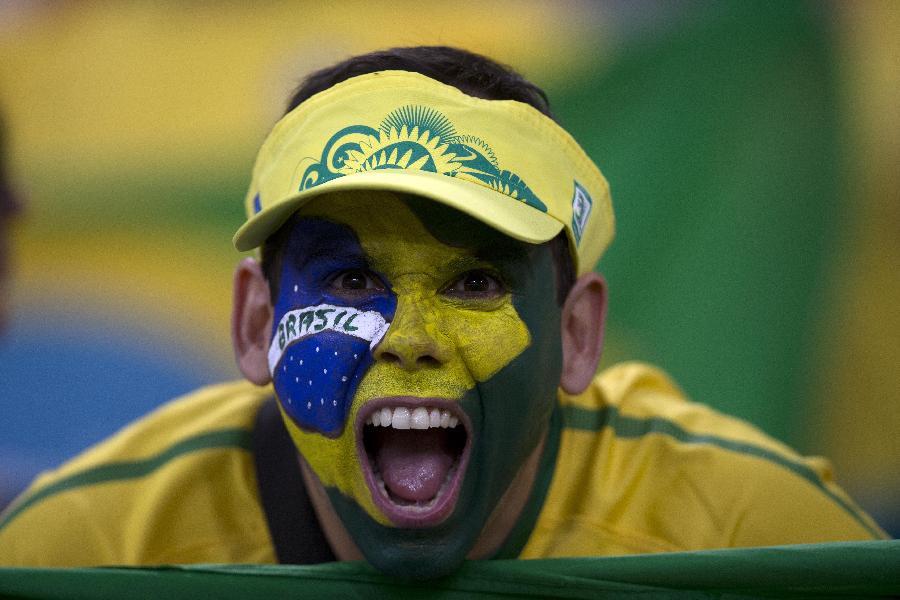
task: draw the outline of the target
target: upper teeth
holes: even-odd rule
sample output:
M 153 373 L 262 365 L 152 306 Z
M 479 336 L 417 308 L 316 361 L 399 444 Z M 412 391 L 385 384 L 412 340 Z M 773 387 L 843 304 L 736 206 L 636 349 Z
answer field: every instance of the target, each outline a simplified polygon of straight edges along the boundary
M 365 423 L 376 426 L 391 427 L 398 429 L 427 429 L 431 427 L 452 428 L 457 426 L 459 422 L 458 418 L 450 414 L 448 410 L 443 410 L 436 408 L 417 407 L 411 410 L 403 406 L 392 408 L 384 407 L 374 411 Z

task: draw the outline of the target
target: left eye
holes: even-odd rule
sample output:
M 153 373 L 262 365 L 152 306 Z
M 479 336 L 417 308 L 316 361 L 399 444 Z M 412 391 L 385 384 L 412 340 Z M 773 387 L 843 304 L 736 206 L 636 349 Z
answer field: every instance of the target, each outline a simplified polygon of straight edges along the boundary
M 466 273 L 446 288 L 445 292 L 458 295 L 477 296 L 495 296 L 501 294 L 504 290 L 503 286 L 497 278 L 484 271 L 478 270 L 474 270 Z
M 331 287 L 340 290 L 348 291 L 371 290 L 380 290 L 384 288 L 383 284 L 373 275 L 362 269 L 352 269 L 339 274 L 332 280 Z

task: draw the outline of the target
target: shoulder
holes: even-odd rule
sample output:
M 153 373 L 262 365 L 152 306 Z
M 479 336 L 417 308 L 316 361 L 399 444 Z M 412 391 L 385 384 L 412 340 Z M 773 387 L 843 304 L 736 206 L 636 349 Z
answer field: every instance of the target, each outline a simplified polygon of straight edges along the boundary
M 193 547 L 202 560 L 205 545 L 214 543 L 217 536 L 227 535 L 211 513 L 245 512 L 234 519 L 252 530 L 266 527 L 259 510 L 245 510 L 256 501 L 255 478 L 251 454 L 253 421 L 260 406 L 272 393 L 243 381 L 206 387 L 166 404 L 54 470 L 43 474 L 0 516 L 0 564 L 62 565 L 73 564 L 131 564 L 185 560 L 168 552 Z M 227 496 L 216 489 L 229 489 Z
M 548 498 L 547 519 L 574 520 L 595 532 L 595 539 L 606 539 L 614 552 L 639 552 L 862 539 L 884 536 L 877 526 L 835 483 L 827 460 L 805 457 L 746 422 L 720 413 L 705 405 L 688 401 L 672 380 L 660 369 L 641 363 L 623 363 L 601 373 L 586 391 L 576 396 L 559 394 L 564 426 L 557 468 Z
M 661 369 L 641 362 L 627 362 L 612 367 L 600 373 L 585 392 L 576 396 L 561 395 L 560 402 L 564 409 L 567 427 L 577 428 L 583 424 L 577 419 L 583 412 L 603 421 L 593 423 L 592 432 L 607 428 L 619 438 L 642 438 L 646 436 L 661 436 L 682 444 L 697 444 L 704 443 L 736 451 L 755 448 L 760 452 L 787 460 L 803 460 L 791 448 L 767 435 L 750 423 L 722 413 L 704 404 L 689 401 L 674 381 Z

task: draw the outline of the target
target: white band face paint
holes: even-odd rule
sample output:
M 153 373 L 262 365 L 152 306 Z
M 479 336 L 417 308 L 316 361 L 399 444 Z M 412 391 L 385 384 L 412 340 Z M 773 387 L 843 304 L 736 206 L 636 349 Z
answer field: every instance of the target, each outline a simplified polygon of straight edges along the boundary
M 373 349 L 380 342 L 390 325 L 378 311 L 360 311 L 350 307 L 327 304 L 321 304 L 292 310 L 282 316 L 275 331 L 268 353 L 268 364 L 270 373 L 274 373 L 277 366 L 287 348 L 296 341 L 327 331 L 337 332 L 370 342 L 369 348 Z

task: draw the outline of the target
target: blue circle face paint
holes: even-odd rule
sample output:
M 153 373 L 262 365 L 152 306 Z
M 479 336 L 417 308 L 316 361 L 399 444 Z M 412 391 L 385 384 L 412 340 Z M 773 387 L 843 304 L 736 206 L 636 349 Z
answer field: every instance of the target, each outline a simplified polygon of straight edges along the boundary
M 321 433 L 329 437 L 337 437 L 345 426 L 354 395 L 361 379 L 373 362 L 372 351 L 387 330 L 396 306 L 396 297 L 387 290 L 366 294 L 355 301 L 352 291 L 340 288 L 335 276 L 365 268 L 359 261 L 363 254 L 349 228 L 322 220 L 307 220 L 292 230 L 284 250 L 279 283 L 280 292 L 274 310 L 272 340 L 269 351 L 269 366 L 277 396 L 285 413 L 302 429 Z M 333 252 L 327 256 L 320 254 L 325 240 Z

